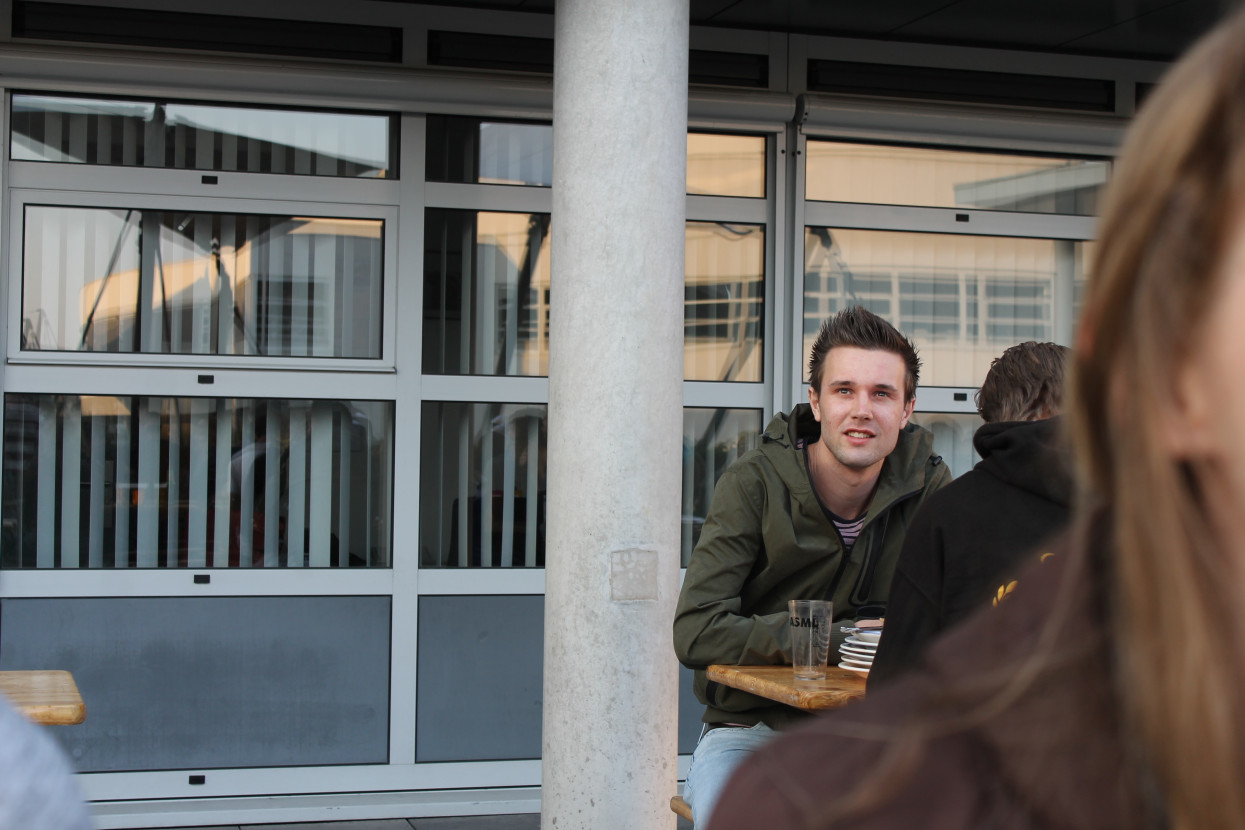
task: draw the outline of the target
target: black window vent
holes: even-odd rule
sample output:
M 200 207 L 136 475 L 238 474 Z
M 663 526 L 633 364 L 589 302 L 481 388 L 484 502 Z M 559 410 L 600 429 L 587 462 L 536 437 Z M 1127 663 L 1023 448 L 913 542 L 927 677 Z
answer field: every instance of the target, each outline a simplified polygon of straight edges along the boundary
M 865 63 L 810 59 L 808 66 L 808 87 L 810 91 L 848 93 L 869 95 L 1100 112 L 1115 112 L 1115 85 L 1111 80 L 1086 79 Z
M 553 70 L 553 39 L 431 30 L 428 34 L 428 64 L 435 66 L 456 67 L 551 74 Z
M 553 74 L 553 39 L 433 30 L 428 33 L 428 64 L 438 66 Z M 768 55 L 691 50 L 689 54 L 689 82 L 695 84 L 721 85 L 737 87 L 764 88 L 768 86 Z
M 149 10 L 16 0 L 13 4 L 12 37 L 17 38 L 82 42 L 314 58 L 400 63 L 402 56 L 401 28 Z
M 767 89 L 769 82 L 769 55 L 696 50 L 691 50 L 689 54 L 689 83 L 696 84 L 756 88 Z

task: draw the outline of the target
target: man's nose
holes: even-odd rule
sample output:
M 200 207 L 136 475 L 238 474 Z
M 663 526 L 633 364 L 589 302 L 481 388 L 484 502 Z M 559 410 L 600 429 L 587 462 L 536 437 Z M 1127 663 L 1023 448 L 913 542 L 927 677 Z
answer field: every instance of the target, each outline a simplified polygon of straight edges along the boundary
M 872 414 L 872 398 L 867 394 L 862 393 L 853 397 L 852 417 L 861 418 L 871 418 Z

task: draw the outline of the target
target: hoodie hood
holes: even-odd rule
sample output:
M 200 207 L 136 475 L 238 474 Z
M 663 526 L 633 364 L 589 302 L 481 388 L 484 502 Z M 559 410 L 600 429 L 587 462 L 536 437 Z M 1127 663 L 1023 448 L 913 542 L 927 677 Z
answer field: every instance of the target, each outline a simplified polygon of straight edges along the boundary
M 1062 438 L 1062 417 L 1036 421 L 986 423 L 974 434 L 974 447 L 983 460 L 974 468 L 1006 483 L 1063 506 L 1069 506 L 1072 487 L 1069 455 Z

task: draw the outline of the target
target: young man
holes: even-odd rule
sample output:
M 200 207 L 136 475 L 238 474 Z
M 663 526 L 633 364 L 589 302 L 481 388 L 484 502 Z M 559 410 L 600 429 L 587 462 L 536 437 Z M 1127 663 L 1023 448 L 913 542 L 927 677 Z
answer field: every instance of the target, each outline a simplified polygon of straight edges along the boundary
M 1029 342 L 1011 347 L 993 362 L 975 401 L 985 424 L 974 434 L 974 445 L 982 461 L 926 503 L 909 528 L 893 581 L 884 634 L 871 668 L 868 681 L 870 690 L 920 662 L 930 641 L 979 607 L 1007 592 L 1017 572 L 1043 552 L 1038 546 L 1068 523 L 1072 485 L 1067 462 L 1061 453 L 1059 414 L 1062 408 L 1065 367 L 1070 350 L 1057 344 Z
M 885 602 L 906 528 L 927 495 L 950 481 L 950 472 L 934 452 L 932 434 L 910 423 L 920 365 L 913 345 L 886 321 L 862 308 L 854 306 L 824 321 L 809 358 L 809 402 L 771 420 L 758 449 L 744 455 L 722 475 L 687 572 L 674 620 L 674 645 L 681 663 L 696 671 L 695 692 L 705 705 L 705 730 L 693 755 L 684 795 L 698 824 L 706 822 L 732 770 L 752 750 L 803 715 L 798 710 L 708 682 L 703 671 L 710 664 L 776 664 L 792 662 L 787 602 L 792 599 L 832 599 L 836 619 L 854 619 L 858 608 Z

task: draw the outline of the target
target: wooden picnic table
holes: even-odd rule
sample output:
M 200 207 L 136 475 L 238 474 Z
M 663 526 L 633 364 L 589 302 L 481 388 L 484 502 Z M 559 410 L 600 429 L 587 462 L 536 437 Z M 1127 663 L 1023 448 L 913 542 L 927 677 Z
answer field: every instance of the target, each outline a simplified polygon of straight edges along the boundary
M 867 677 L 859 673 L 833 666 L 827 667 L 825 679 L 819 680 L 796 680 L 791 665 L 752 665 L 748 666 L 710 665 L 706 672 L 709 680 L 808 711 L 819 711 L 837 708 L 864 697 Z
M 63 670 L 36 670 L 32 671 L 0 671 L 0 693 L 4 694 L 18 711 L 34 722 L 49 725 L 68 725 L 82 723 L 86 715 L 86 707 L 71 673 Z

